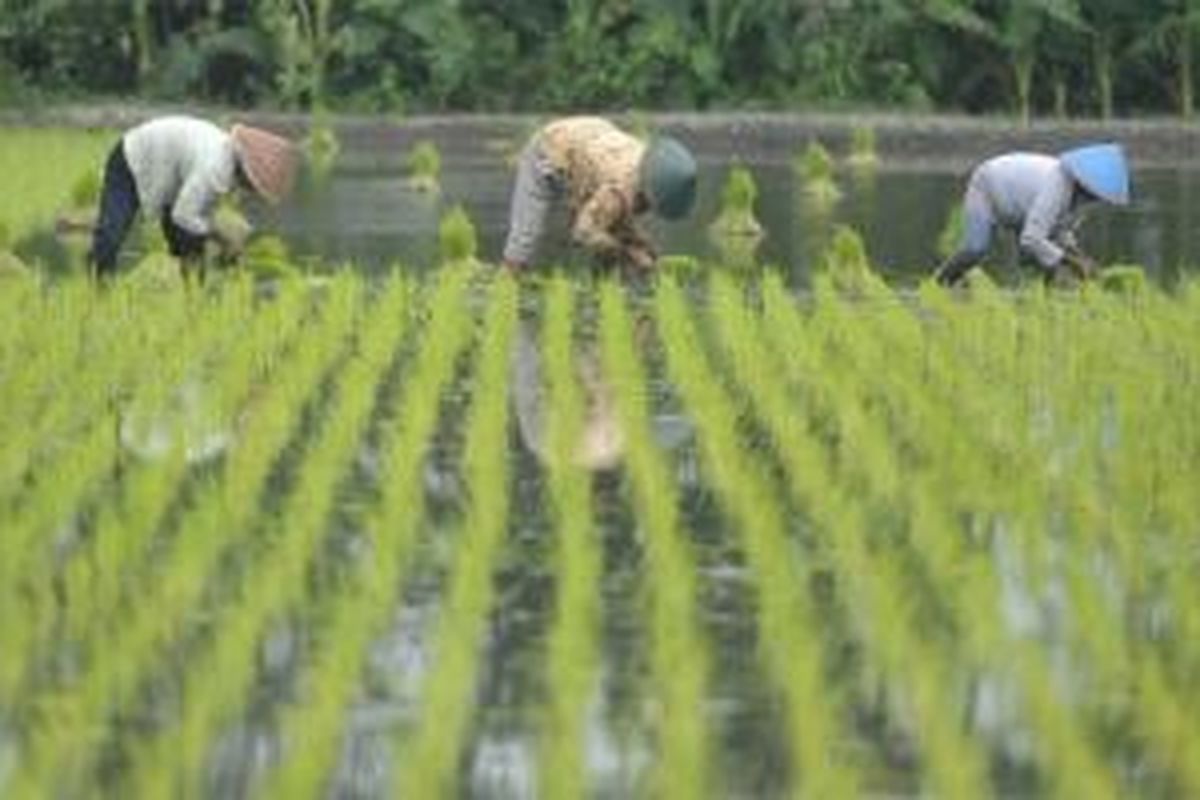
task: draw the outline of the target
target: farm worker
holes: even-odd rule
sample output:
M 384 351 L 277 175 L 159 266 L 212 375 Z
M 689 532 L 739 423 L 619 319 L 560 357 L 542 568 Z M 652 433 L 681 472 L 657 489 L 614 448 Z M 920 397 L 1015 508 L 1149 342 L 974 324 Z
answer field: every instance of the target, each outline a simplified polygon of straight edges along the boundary
M 504 266 L 515 272 L 531 264 L 553 203 L 566 199 L 571 216 L 572 240 L 608 261 L 625 261 L 642 270 L 652 267 L 656 259 L 655 249 L 637 223 L 636 217 L 650 211 L 665 219 L 678 219 L 689 213 L 695 197 L 697 168 L 694 158 L 686 147 L 671 137 L 656 137 L 646 144 L 603 118 L 580 116 L 555 120 L 540 129 L 528 142 L 520 157 L 511 203 L 509 231 L 503 253 Z
M 106 164 L 98 218 L 89 259 L 100 277 L 115 271 L 117 253 L 138 210 L 159 219 L 171 254 L 187 262 L 202 257 L 205 240 L 214 238 L 226 256 L 235 256 L 240 244 L 214 226 L 211 218 L 219 198 L 237 188 L 248 188 L 271 203 L 277 203 L 289 192 L 297 162 L 296 150 L 288 140 L 263 130 L 235 123 L 228 132 L 205 120 L 184 116 L 168 116 L 148 121 L 126 132 L 112 150 Z
M 994 228 L 999 225 L 1017 232 L 1021 251 L 1038 262 L 1048 281 L 1065 279 L 1064 265 L 1084 279 L 1094 274 L 1094 263 L 1079 247 L 1075 234 L 1086 206 L 1098 200 L 1122 207 L 1130 201 L 1129 170 L 1123 149 L 1117 144 L 1097 144 L 1070 150 L 1057 156 L 1020 152 L 998 156 L 979 165 L 970 176 L 964 201 L 964 238 L 959 250 L 938 269 L 937 280 L 944 285 L 954 285 L 987 254 Z

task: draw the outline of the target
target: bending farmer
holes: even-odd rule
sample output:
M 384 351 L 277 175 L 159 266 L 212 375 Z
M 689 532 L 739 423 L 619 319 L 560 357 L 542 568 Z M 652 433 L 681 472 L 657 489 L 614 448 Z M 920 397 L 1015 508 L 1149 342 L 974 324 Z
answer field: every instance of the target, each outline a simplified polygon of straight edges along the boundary
M 1080 250 L 1075 235 L 1086 205 L 1097 200 L 1120 206 L 1129 203 L 1129 171 L 1122 147 L 1114 144 L 1102 144 L 1073 149 L 1056 157 L 1031 153 L 1013 153 L 990 159 L 976 168 L 970 178 L 964 202 L 964 240 L 958 251 L 938 269 L 937 280 L 944 285 L 954 285 L 986 255 L 996 225 L 1018 232 L 1021 251 L 1037 260 L 1048 280 L 1056 278 L 1064 264 L 1084 279 L 1094 272 L 1093 262 Z
M 289 191 L 296 166 L 296 153 L 289 140 L 252 127 L 235 124 L 228 133 L 207 121 L 181 115 L 154 119 L 127 131 L 111 152 L 106 165 L 98 219 L 89 260 L 100 277 L 114 272 L 118 251 L 139 208 L 148 215 L 159 218 L 171 254 L 188 262 L 202 256 L 205 239 L 214 236 L 224 251 L 236 247 L 236 243 L 224 241 L 210 220 L 218 198 L 238 187 L 246 187 L 275 204 Z
M 636 223 L 636 217 L 650 210 L 665 219 L 678 219 L 689 213 L 695 197 L 696 163 L 690 152 L 675 139 L 664 137 L 643 143 L 606 120 L 594 117 L 570 117 L 551 122 L 534 135 L 521 154 L 511 203 L 509 231 L 503 254 L 504 264 L 512 271 L 528 266 L 533 259 L 552 204 L 565 197 L 572 215 L 571 232 L 574 242 L 592 250 L 607 261 L 624 261 L 644 270 L 652 266 L 656 258 L 655 249 Z

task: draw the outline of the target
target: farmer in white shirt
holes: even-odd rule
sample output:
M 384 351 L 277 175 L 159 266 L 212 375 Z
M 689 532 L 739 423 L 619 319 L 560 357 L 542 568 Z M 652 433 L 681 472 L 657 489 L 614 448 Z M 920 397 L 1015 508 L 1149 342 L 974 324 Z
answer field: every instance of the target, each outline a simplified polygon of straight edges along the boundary
M 971 267 L 981 261 L 987 252 L 996 226 L 1016 232 L 1021 252 L 1037 261 L 1047 281 L 1062 279 L 1064 265 L 1081 278 L 1090 277 L 1095 268 L 1091 259 L 1080 249 L 1075 234 L 1087 205 L 1099 201 L 1120 206 L 1129 204 L 1129 172 L 1125 154 L 1118 144 L 1100 144 L 1073 149 L 1057 156 L 1023 152 L 1005 154 L 986 161 L 973 170 L 964 199 L 964 238 L 959 250 L 938 269 L 937 280 L 944 285 L 957 284 Z
M 118 251 L 139 209 L 149 217 L 159 219 L 171 254 L 187 262 L 202 257 L 205 240 L 213 236 L 224 251 L 237 246 L 224 240 L 212 224 L 212 214 L 220 197 L 242 185 L 275 204 L 290 190 L 296 163 L 296 151 L 289 141 L 266 131 L 238 124 L 227 132 L 209 122 L 187 116 L 169 116 L 148 121 L 126 132 L 111 152 L 106 165 L 98 220 L 89 259 L 99 277 L 108 276 L 115 270 Z

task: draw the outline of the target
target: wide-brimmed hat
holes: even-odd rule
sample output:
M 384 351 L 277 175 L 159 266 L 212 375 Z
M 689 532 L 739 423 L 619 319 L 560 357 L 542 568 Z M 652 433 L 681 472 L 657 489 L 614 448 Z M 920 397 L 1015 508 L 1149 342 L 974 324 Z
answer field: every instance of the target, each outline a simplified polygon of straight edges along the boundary
M 1067 151 L 1059 155 L 1060 161 L 1073 179 L 1091 194 L 1103 201 L 1120 206 L 1128 205 L 1130 201 L 1130 184 L 1128 163 L 1123 148 L 1117 144 L 1106 143 L 1086 146 Z
M 277 203 L 290 191 L 294 178 L 298 158 L 295 147 L 288 139 L 258 128 L 236 124 L 231 128 L 230 135 L 242 170 L 254 190 L 270 202 Z
M 642 159 L 640 170 L 641 187 L 649 199 L 651 207 L 656 214 L 667 219 L 679 219 L 689 212 L 695 199 L 697 178 L 697 164 L 690 151 L 678 140 L 668 137 L 657 137 L 650 142 Z

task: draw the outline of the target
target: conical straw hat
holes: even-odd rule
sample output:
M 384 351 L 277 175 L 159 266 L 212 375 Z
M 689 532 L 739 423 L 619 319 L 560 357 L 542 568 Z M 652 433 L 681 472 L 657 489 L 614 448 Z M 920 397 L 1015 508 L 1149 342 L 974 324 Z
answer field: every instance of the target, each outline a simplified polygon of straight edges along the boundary
M 230 133 L 236 153 L 243 171 L 256 192 L 272 203 L 277 203 L 290 191 L 296 170 L 297 156 L 295 148 L 289 140 L 264 130 L 235 123 Z

